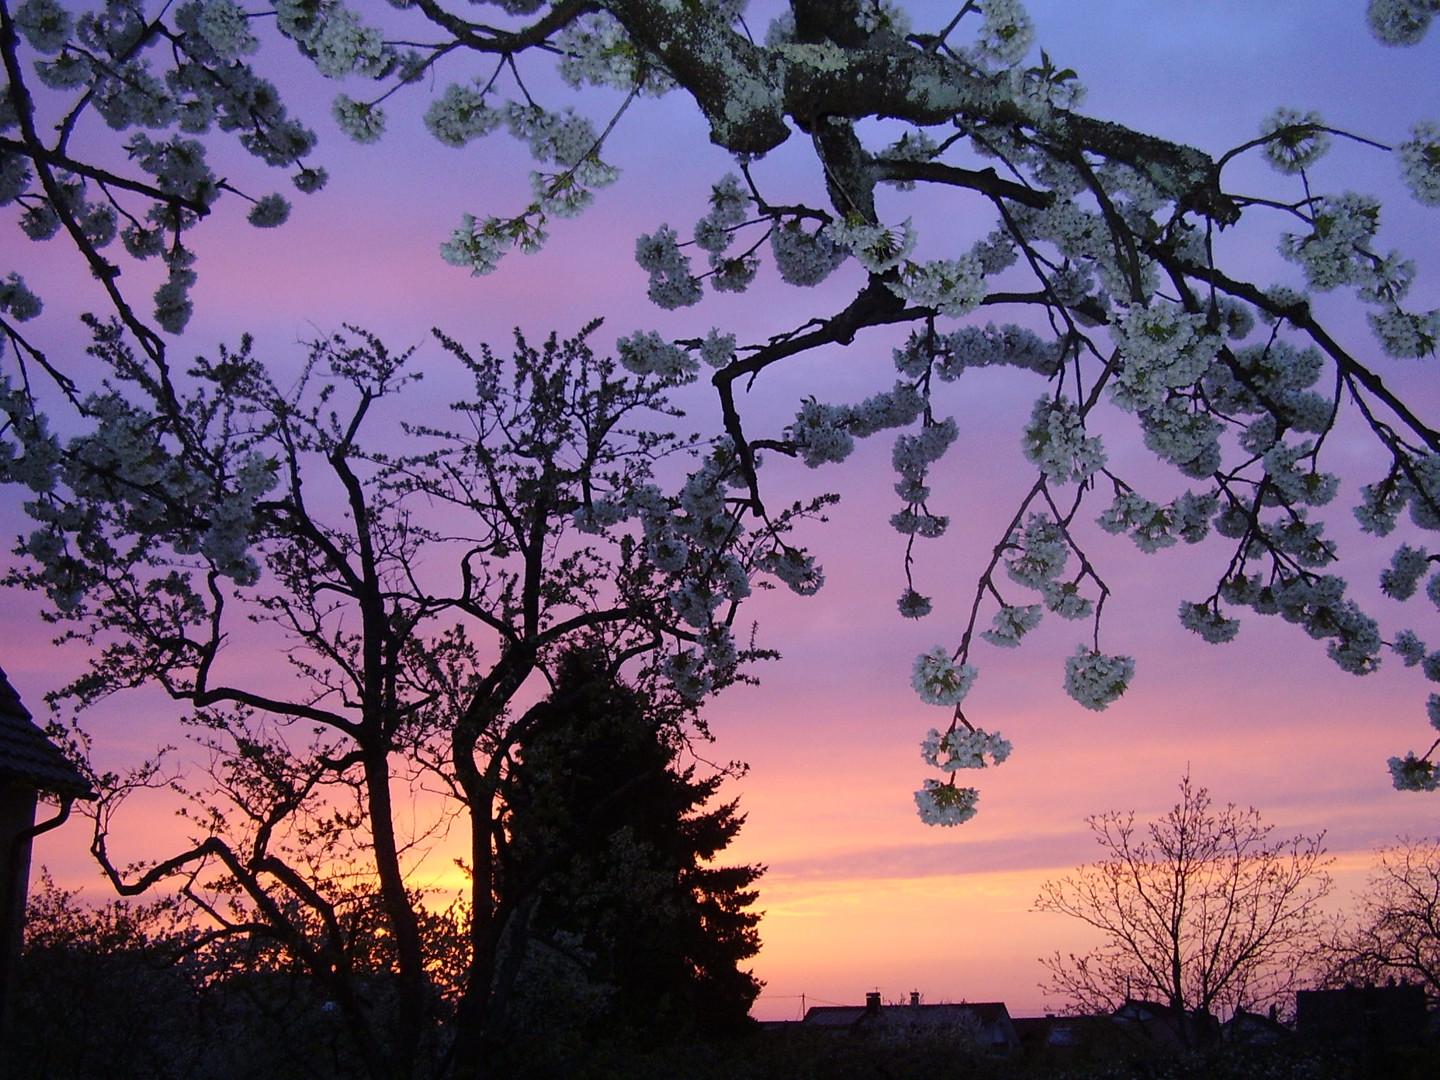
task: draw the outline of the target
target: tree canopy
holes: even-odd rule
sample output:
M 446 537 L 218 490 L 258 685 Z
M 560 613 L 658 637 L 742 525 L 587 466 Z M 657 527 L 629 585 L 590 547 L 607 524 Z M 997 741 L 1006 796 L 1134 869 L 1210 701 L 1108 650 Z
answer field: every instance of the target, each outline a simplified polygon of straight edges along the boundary
M 900 614 L 922 619 L 935 605 L 918 545 L 949 527 L 928 481 L 958 437 L 945 403 L 967 371 L 1000 365 L 1036 381 L 1036 405 L 1020 436 L 1035 471 L 972 594 L 959 636 L 916 659 L 912 681 L 923 699 L 950 711 L 922 748 L 937 773 L 916 796 L 923 819 L 953 825 L 973 815 L 977 791 L 956 781 L 957 770 L 1004 760 L 1009 742 L 967 719 L 962 703 L 978 672 L 981 643 L 1010 648 L 1047 617 L 1075 620 L 1080 643 L 1065 661 L 1065 689 L 1084 707 L 1102 710 L 1130 685 L 1135 660 L 1106 649 L 1102 616 L 1110 587 L 1078 524 L 1089 519 L 1147 552 L 1217 534 L 1232 544 L 1229 565 L 1180 608 L 1181 622 L 1208 642 L 1234 638 L 1244 608 L 1295 622 L 1346 671 L 1369 673 L 1387 652 L 1440 680 L 1440 655 L 1417 629 L 1383 627 L 1352 598 L 1327 521 L 1340 487 L 1329 457 L 1342 418 L 1364 428 L 1384 457 L 1352 508 L 1366 532 L 1394 538 L 1383 587 L 1394 598 L 1440 597 L 1424 535 L 1440 525 L 1440 438 L 1428 404 L 1396 393 L 1392 371 L 1434 354 L 1440 313 L 1407 306 L 1415 271 L 1403 252 L 1378 249 L 1379 203 L 1365 193 L 1326 189 L 1324 153 L 1338 139 L 1393 155 L 1415 199 L 1440 203 L 1440 129 L 1421 119 L 1392 144 L 1330 126 L 1318 114 L 1281 108 L 1244 144 L 1212 153 L 1085 113 L 1082 78 L 1037 47 L 1029 17 L 1017 0 L 964 0 L 943 16 L 870 0 L 795 0 L 763 29 L 737 3 L 663 0 L 508 0 L 481 10 L 426 0 L 383 12 L 316 0 L 249 10 L 231 0 L 205 0 L 152 11 L 131 0 L 78 14 L 53 0 L 0 5 L 6 105 L 0 116 L 0 198 L 31 239 L 61 238 L 82 252 L 168 417 L 181 411 L 166 340 L 187 322 L 198 267 L 187 238 L 224 199 L 248 199 L 255 226 L 283 225 L 285 197 L 243 191 L 214 160 L 234 143 L 311 194 L 325 186 L 312 132 L 290 113 L 280 60 L 294 53 L 345 88 L 333 98 L 333 118 L 359 143 L 383 139 L 393 95 L 429 95 L 424 124 L 447 146 L 509 133 L 537 158 L 532 201 L 515 214 L 477 209 L 441 248 L 445 260 L 483 275 L 509 250 L 539 248 L 557 219 L 579 214 L 618 173 L 604 160 L 605 142 L 641 96 L 674 93 L 693 102 L 735 169 L 715 181 L 709 212 L 690 229 L 658 220 L 633 251 L 661 308 L 690 307 L 712 292 L 744 292 L 767 258 L 785 283 L 815 290 L 814 315 L 755 343 L 703 325 L 676 341 L 642 329 L 620 339 L 620 361 L 632 372 L 686 380 L 708 366 L 750 513 L 766 511 L 757 454 L 778 452 L 817 466 L 845 459 L 857 439 L 895 429 L 896 528 L 908 538 Z M 17 270 L 0 291 L 0 329 L 10 345 L 5 477 L 44 484 L 44 453 L 21 448 L 41 409 L 70 407 L 93 421 L 89 379 L 29 328 L 42 303 Z M 911 330 L 869 398 L 832 404 L 818 385 L 782 430 L 756 430 L 743 404 L 767 370 L 889 325 Z M 1225 257 L 1223 235 L 1243 220 L 1268 229 L 1296 271 L 1292 284 L 1255 281 Z M 1106 453 L 1105 427 L 1128 422 L 1186 489 L 1156 497 Z M 1424 48 L 1433 0 L 1371 0 L 1368 27 L 1386 45 Z M 803 141 L 818 166 L 809 190 L 772 192 L 766 154 Z M 1390 760 L 1397 788 L 1432 790 L 1439 786 L 1431 745 Z M 1370 333 L 1321 318 L 1319 299 L 1334 292 L 1354 299 Z M 121 270 L 161 267 L 152 297 L 136 297 Z M 1282 178 L 1252 192 L 1239 163 L 1264 159 Z M 219 556 L 241 558 L 242 511 L 229 546 Z M 938 226 L 956 218 L 968 226 L 957 241 Z
M 1104 854 L 1099 861 L 1043 885 L 1034 909 L 1071 916 L 1100 932 L 1103 943 L 1084 955 L 1054 955 L 1042 961 L 1051 974 L 1045 989 L 1063 998 L 1079 1014 L 1109 1013 L 1129 999 L 1155 1001 L 1181 1014 L 1225 1017 L 1239 1010 L 1260 1011 L 1271 1004 L 1289 1006 L 1291 993 L 1316 972 L 1322 922 L 1319 904 L 1332 886 L 1320 835 L 1275 839 L 1255 808 L 1216 807 L 1207 789 L 1193 785 L 1188 775 L 1181 779 L 1179 801 L 1157 821 L 1136 825 L 1134 812 L 1109 811 L 1086 820 Z

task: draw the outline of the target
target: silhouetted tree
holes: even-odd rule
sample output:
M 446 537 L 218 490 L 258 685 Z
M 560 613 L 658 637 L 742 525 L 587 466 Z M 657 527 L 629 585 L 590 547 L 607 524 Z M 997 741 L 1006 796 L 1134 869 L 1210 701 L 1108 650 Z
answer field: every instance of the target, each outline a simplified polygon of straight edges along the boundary
M 1432 1002 L 1440 1001 L 1440 839 L 1407 840 L 1379 851 L 1365 889 L 1361 891 L 1352 919 L 1333 939 L 1331 981 L 1338 983 L 1404 978 L 1421 984 Z
M 1319 901 L 1331 889 L 1321 836 L 1274 839 L 1257 810 L 1229 805 L 1216 809 L 1206 788 L 1195 788 L 1187 774 L 1180 782 L 1180 801 L 1156 822 L 1137 827 L 1134 813 L 1108 812 L 1086 819 L 1105 856 L 1100 861 L 1044 885 L 1034 907 L 1078 918 L 1103 934 L 1104 943 L 1082 956 L 1056 954 L 1042 961 L 1052 974 L 1044 989 L 1067 998 L 1079 1012 L 1109 1011 L 1128 998 L 1155 1000 L 1174 1009 L 1221 1015 L 1242 1007 L 1255 1011 L 1289 996 L 1319 941 Z
M 619 682 L 598 652 L 575 650 L 563 657 L 552 696 L 536 712 L 511 776 L 505 872 L 521 894 L 534 896 L 525 930 L 534 945 L 566 955 L 599 993 L 591 1017 L 595 1030 L 647 1036 L 732 1030 L 743 1024 L 761 983 L 740 965 L 759 950 L 753 886 L 763 866 L 711 866 L 744 823 L 734 801 L 706 808 L 731 769 L 697 777 L 695 765 L 683 765 L 685 708 Z

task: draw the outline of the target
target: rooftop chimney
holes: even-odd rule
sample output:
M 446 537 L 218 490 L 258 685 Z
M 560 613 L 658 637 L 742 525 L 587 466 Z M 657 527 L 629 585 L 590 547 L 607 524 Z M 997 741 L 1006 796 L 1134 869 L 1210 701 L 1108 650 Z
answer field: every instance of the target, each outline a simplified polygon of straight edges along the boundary
M 866 1009 L 867 1013 L 877 1014 L 881 1011 L 882 1003 L 881 993 L 877 991 L 866 993 Z
M 921 1003 L 921 996 L 919 990 L 912 990 L 910 993 L 910 1006 L 918 1007 Z

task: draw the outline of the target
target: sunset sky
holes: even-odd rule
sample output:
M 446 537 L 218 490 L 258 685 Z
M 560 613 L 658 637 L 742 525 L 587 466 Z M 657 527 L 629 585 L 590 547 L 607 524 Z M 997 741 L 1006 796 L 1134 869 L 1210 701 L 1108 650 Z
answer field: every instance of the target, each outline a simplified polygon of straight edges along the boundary
M 937 597 L 936 613 L 917 623 L 898 618 L 904 543 L 891 529 L 890 439 L 880 435 L 839 470 L 773 463 L 776 493 L 840 492 L 830 524 L 806 534 L 829 579 L 815 598 L 763 593 L 742 613 L 785 658 L 707 707 L 715 760 L 744 759 L 751 772 L 733 785 L 749 820 L 729 859 L 764 862 L 760 1018 L 795 1018 L 804 1003 L 859 1003 L 870 989 L 893 999 L 918 989 L 928 1002 L 1004 1000 L 1015 1017 L 1044 1012 L 1039 955 L 1087 946 L 1079 925 L 1029 911 L 1041 882 L 1095 857 L 1083 817 L 1116 808 L 1153 816 L 1169 808 L 1185 770 L 1220 801 L 1256 806 L 1281 834 L 1326 832 L 1341 902 L 1363 879 L 1372 849 L 1400 837 L 1436 834 L 1440 797 L 1394 792 L 1386 758 L 1428 747 L 1423 677 L 1392 658 L 1365 680 L 1341 673 L 1296 627 L 1251 615 L 1235 644 L 1209 647 L 1177 624 L 1178 602 L 1207 596 L 1228 555 L 1222 543 L 1141 557 L 1124 538 L 1096 545 L 1112 595 L 1106 609 L 1108 650 L 1137 656 L 1131 690 L 1104 714 L 1086 712 L 1062 693 L 1063 663 L 1084 629 L 1049 619 L 1018 652 L 982 647 L 966 715 L 1015 743 L 1010 762 L 978 776 L 980 815 L 959 829 L 928 829 L 917 819 L 911 794 L 926 774 L 916 745 L 946 712 L 920 703 L 908 686 L 914 655 L 959 637 L 976 575 L 1011 517 L 1027 474 L 1018 435 L 1041 383 L 985 371 L 937 406 L 956 415 L 962 437 L 935 478 L 933 506 L 954 518 L 950 534 L 922 550 L 919 588 Z M 392 135 L 374 147 L 350 145 L 328 120 L 329 85 L 311 74 L 291 107 L 319 131 L 330 187 L 297 203 L 291 222 L 277 231 L 249 230 L 234 204 L 196 234 L 201 253 L 197 313 L 179 355 L 254 332 L 262 355 L 298 362 L 298 342 L 351 321 L 441 360 L 425 334 L 433 324 L 464 340 L 507 345 L 511 327 L 567 335 L 602 314 L 601 345 L 641 327 L 693 337 L 716 325 L 752 341 L 837 309 L 858 277 L 815 292 L 782 286 L 768 269 L 750 293 L 671 313 L 649 306 L 633 239 L 667 221 L 683 232 L 703 213 L 709 185 L 732 167 L 705 139 L 703 122 L 681 96 L 640 104 L 617 130 L 610 157 L 625 173 L 584 218 L 557 224 L 539 256 L 512 256 L 484 279 L 444 265 L 436 250 L 464 212 L 512 214 L 528 196 L 525 150 L 499 135 L 461 151 L 439 146 L 413 120 L 425 101 L 393 105 Z M 1252 138 L 1278 105 L 1319 110 L 1327 123 L 1398 143 L 1418 118 L 1440 119 L 1440 35 L 1410 50 L 1383 49 L 1364 29 L 1363 0 L 1030 0 L 1041 46 L 1090 88 L 1084 111 L 1218 152 Z M 1400 246 L 1421 268 L 1412 308 L 1440 307 L 1440 213 L 1407 199 L 1389 155 L 1342 142 L 1314 172 L 1317 190 L 1374 190 L 1387 198 L 1380 249 Z M 805 394 L 852 402 L 891 384 L 891 337 L 879 332 L 772 373 L 742 406 L 759 426 L 779 427 Z M 32 709 L 80 658 L 55 654 L 36 634 L 31 600 L 7 597 L 0 662 Z M 1338 503 L 1331 509 L 1359 598 L 1390 628 L 1404 624 L 1437 639 L 1437 613 L 1384 601 L 1374 584 L 1394 545 L 1361 536 Z M 5 252 L 57 311 L 91 308 L 76 257 L 57 243 L 21 251 L 7 226 Z M 100 752 L 121 757 L 170 738 L 160 704 L 114 702 L 91 716 Z M 1275 220 L 1225 239 L 1229 258 L 1259 282 L 1300 280 L 1275 252 Z M 79 823 L 40 840 L 34 860 L 100 897 Z M 761 166 L 761 175 L 817 196 L 811 155 L 787 144 Z M 1340 502 L 1374 477 L 1375 451 L 1343 428 L 1335 438 L 1337 458 L 1353 467 Z M 1433 360 L 1390 369 L 1427 416 L 1435 417 L 1440 394 Z M 685 399 L 695 425 L 713 432 L 718 411 L 703 387 Z M 1295 192 L 1256 161 L 1234 174 L 1268 191 Z M 917 26 L 945 20 L 954 4 L 912 3 Z M 261 193 L 280 182 L 237 161 L 235 173 Z M 1366 342 L 1351 305 L 1333 312 L 1351 342 Z M 927 228 L 924 194 L 893 205 Z

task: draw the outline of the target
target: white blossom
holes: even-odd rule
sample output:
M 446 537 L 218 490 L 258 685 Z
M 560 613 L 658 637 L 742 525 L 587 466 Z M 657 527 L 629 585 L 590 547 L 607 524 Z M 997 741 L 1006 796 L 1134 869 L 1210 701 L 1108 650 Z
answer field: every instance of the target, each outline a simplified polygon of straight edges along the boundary
M 977 675 L 976 669 L 970 664 L 956 665 L 949 652 L 942 646 L 936 646 L 928 652 L 919 655 L 914 662 L 912 674 L 912 685 L 923 701 L 929 704 L 948 706 L 960 703 L 969 691 Z
M 764 555 L 759 561 L 759 568 L 772 574 L 783 582 L 797 595 L 808 596 L 818 592 L 824 582 L 824 574 L 812 556 L 794 548 L 787 547 Z
M 67 42 L 75 27 L 71 13 L 55 0 L 26 0 L 14 10 L 14 24 L 24 38 L 37 52 L 47 55 L 57 53 Z
M 454 231 L 450 239 L 440 245 L 441 256 L 448 264 L 470 268 L 472 276 L 486 275 L 494 270 L 507 245 L 503 243 L 496 228 L 499 223 L 493 217 L 480 224 L 473 215 L 464 214 L 461 226 Z
M 1046 608 L 1063 618 L 1074 620 L 1089 617 L 1093 610 L 1093 601 L 1081 593 L 1078 583 L 1063 583 L 1048 579 L 1041 585 L 1041 592 Z
M 1294 109 L 1280 108 L 1262 126 L 1262 134 L 1270 139 L 1264 146 L 1265 157 L 1277 171 L 1288 174 L 1299 173 L 1328 151 L 1330 143 L 1329 134 L 1321 129 L 1324 123 L 1317 112 L 1301 113 Z
M 12 272 L 8 277 L 0 281 L 0 312 L 7 313 L 17 322 L 26 321 L 39 315 L 43 308 L 42 300 L 28 288 L 20 275 Z M 9 391 L 8 382 L 0 381 L 5 393 Z
M 926 763 L 947 773 L 965 769 L 978 769 L 987 767 L 987 757 L 997 766 L 1007 760 L 1013 745 L 998 734 L 968 727 L 955 729 L 944 735 L 932 728 L 921 745 L 921 756 Z
M 1029 422 L 1024 430 L 1022 445 L 1026 458 L 1038 466 L 1046 477 L 1058 483 L 1085 482 L 1105 465 L 1107 459 L 1100 438 L 1088 435 L 1083 419 L 1077 407 L 1062 396 L 1055 399 L 1045 396 L 1035 401 Z
M 1132 306 L 1111 328 L 1123 362 L 1111 387 L 1112 397 L 1123 407 L 1131 409 L 1149 408 L 1160 404 L 1168 390 L 1189 386 L 1199 381 L 1211 366 L 1220 347 L 1219 339 L 1204 329 L 1204 315 L 1185 312 L 1177 305 L 1161 301 L 1148 306 Z
M 1417 591 L 1419 580 L 1429 569 L 1430 559 L 1426 549 L 1403 544 L 1392 556 L 1390 568 L 1381 573 L 1380 580 L 1381 589 L 1389 596 L 1398 600 L 1407 600 Z
M 502 112 L 487 105 L 483 94 L 472 88 L 452 83 L 447 86 L 441 95 L 430 103 L 424 115 L 424 123 L 433 136 L 443 144 L 454 147 L 463 147 L 471 141 L 489 134 L 505 120 Z
M 259 199 L 248 214 L 248 221 L 254 226 L 262 228 L 276 227 L 285 223 L 288 219 L 290 211 L 290 203 L 277 193 Z
M 902 617 L 914 619 L 922 618 L 930 614 L 932 610 L 932 603 L 931 598 L 924 596 L 912 588 L 908 588 L 897 602 L 897 607 Z
M 970 787 L 958 787 L 951 784 L 944 784 L 933 779 L 927 779 L 922 789 L 915 792 L 914 796 L 920 818 L 926 825 L 953 826 L 961 824 L 975 816 L 978 791 Z
M 700 355 L 705 364 L 713 368 L 722 368 L 734 360 L 736 349 L 736 338 L 734 334 L 721 334 L 717 329 L 711 329 L 698 347 Z
M 976 45 L 977 55 L 1002 67 L 1011 67 L 1022 61 L 1034 41 L 1034 29 L 1027 13 L 1019 0 L 985 0 L 983 7 L 983 21 L 981 33 Z
M 1435 791 L 1440 788 L 1440 770 L 1427 760 L 1419 759 L 1411 752 L 1403 758 L 1391 757 L 1388 762 L 1394 788 L 1400 791 Z
M 662 666 L 662 670 L 680 696 L 689 701 L 700 701 L 712 690 L 712 681 L 705 669 L 704 661 L 692 650 L 683 650 L 667 657 Z
M 324 8 L 317 25 L 304 39 L 312 53 L 317 68 L 325 77 L 339 79 L 353 73 L 371 77 L 377 77 L 385 68 L 389 55 L 379 28 L 364 25 L 353 12 L 337 3 Z
M 813 286 L 823 281 L 848 255 L 845 248 L 833 240 L 829 229 L 822 227 L 813 232 L 806 232 L 797 218 L 775 225 L 770 234 L 771 251 L 782 280 L 796 286 Z
M 854 439 L 846 428 L 847 411 L 840 407 L 819 403 L 812 397 L 805 400 L 797 412 L 795 422 L 786 429 L 787 436 L 795 445 L 803 462 L 812 469 L 828 462 L 842 462 L 854 450 Z
M 995 613 L 990 630 L 982 632 L 981 636 L 990 643 L 1002 647 L 1017 647 L 1023 636 L 1040 624 L 1043 614 L 1043 608 L 1038 604 L 1020 606 L 1004 605 Z
M 1418 122 L 1412 129 L 1411 138 L 1400 145 L 1397 151 L 1404 179 L 1417 201 L 1430 206 L 1440 205 L 1440 129 L 1434 122 Z
M 248 27 L 248 20 L 244 11 L 234 0 L 203 0 L 193 7 L 197 8 L 194 24 L 196 31 L 221 60 L 233 60 L 256 51 L 259 43 Z
M 1179 610 L 1181 625 L 1199 635 L 1206 641 L 1213 644 L 1229 642 L 1235 638 L 1240 628 L 1240 624 L 1238 620 L 1225 617 L 1216 607 L 1206 604 L 1182 601 Z
M 1422 662 L 1426 654 L 1426 646 L 1412 630 L 1402 630 L 1395 635 L 1395 639 L 1391 644 L 1392 651 L 1401 658 L 1406 667 L 1414 667 Z
M 339 127 L 354 141 L 361 144 L 374 143 L 380 139 L 385 129 L 385 111 L 376 104 L 355 101 L 344 93 L 337 95 L 332 105 L 332 115 Z
M 1369 244 L 1379 226 L 1379 204 L 1373 197 L 1346 191 L 1339 196 L 1321 196 L 1314 200 L 1311 211 L 1313 225 L 1311 234 L 1303 237 L 1290 233 L 1282 234 L 1280 248 L 1282 255 L 1301 265 L 1311 288 L 1325 292 L 1341 285 L 1367 282 L 1373 269 Z
M 655 331 L 638 331 L 628 337 L 619 339 L 617 343 L 617 349 L 621 363 L 628 370 L 637 374 L 651 374 L 666 378 L 683 378 L 691 375 L 698 370 L 698 364 L 687 351 L 665 340 Z
M 1069 550 L 1063 528 L 1046 514 L 1031 514 L 1018 536 L 1012 535 L 1008 547 L 1013 554 L 1007 553 L 1004 559 L 1008 575 L 1019 584 L 1032 588 L 1042 590 L 1063 572 L 1068 559 Z
M 897 228 L 878 223 L 874 224 L 858 219 L 834 222 L 825 228 L 833 242 L 849 250 L 866 269 L 875 274 L 883 274 L 897 267 L 908 258 L 915 245 L 917 237 L 909 218 Z
M 1082 644 L 1073 655 L 1066 660 L 1065 691 L 1072 699 L 1087 709 L 1101 711 L 1123 694 L 1134 674 L 1134 659 L 1127 656 L 1108 656 Z
M 1367 312 L 1367 321 L 1388 356 L 1404 359 L 1418 359 L 1434 353 L 1440 340 L 1440 309 L 1422 313 L 1409 313 L 1393 305 L 1380 312 Z
M 900 297 L 957 319 L 978 307 L 985 295 L 984 273 L 978 259 L 970 254 L 955 260 L 939 260 L 918 264 L 907 261 L 902 265 L 898 281 L 888 282 L 888 287 Z
M 1374 36 L 1383 44 L 1395 46 L 1416 44 L 1423 38 L 1433 18 L 1435 11 L 1433 0 L 1370 0 L 1367 10 L 1367 20 Z

